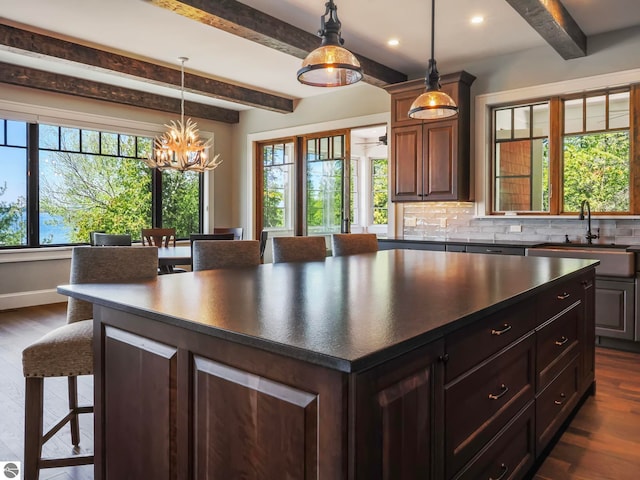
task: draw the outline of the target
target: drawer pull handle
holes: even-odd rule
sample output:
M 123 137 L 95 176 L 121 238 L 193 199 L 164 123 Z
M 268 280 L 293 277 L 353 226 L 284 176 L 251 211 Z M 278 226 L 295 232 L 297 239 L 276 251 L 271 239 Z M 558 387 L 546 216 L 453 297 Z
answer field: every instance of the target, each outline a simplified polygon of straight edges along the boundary
M 497 394 L 491 394 L 491 393 L 488 395 L 489 399 L 496 400 L 500 398 L 506 394 L 509 390 L 510 389 L 503 384 L 501 384 L 501 392 Z
M 563 400 L 556 400 L 554 401 L 555 405 L 563 405 L 563 404 L 565 400 L 566 396 L 563 392 L 562 394 L 561 392 L 560 397 Z
M 570 294 L 566 292 L 563 293 L 557 296 L 557 299 L 560 300 L 564 300 L 570 297 Z
M 502 463 L 500 467 L 501 472 L 500 474 L 497 478 L 489 477 L 489 480 L 500 480 L 504 478 L 507 473 L 509 469 L 508 466 L 503 463 Z
M 508 324 L 505 323 L 502 329 L 500 330 L 492 329 L 491 331 L 491 335 L 499 336 L 505 333 L 506 333 L 512 329 L 512 326 Z
M 486 251 L 486 253 L 502 253 L 502 250 L 500 249 L 495 249 L 487 248 Z
M 555 343 L 555 345 L 560 346 L 562 346 L 568 342 L 568 338 L 564 336 L 562 336 L 560 340 L 556 340 Z

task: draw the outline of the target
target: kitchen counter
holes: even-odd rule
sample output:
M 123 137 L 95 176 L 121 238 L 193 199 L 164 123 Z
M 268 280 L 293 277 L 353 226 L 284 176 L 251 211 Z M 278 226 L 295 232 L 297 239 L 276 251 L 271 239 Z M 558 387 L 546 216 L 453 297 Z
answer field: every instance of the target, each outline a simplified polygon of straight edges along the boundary
M 540 241 L 492 240 L 475 240 L 453 239 L 431 240 L 398 239 L 394 238 L 381 238 L 377 240 L 382 243 L 391 242 L 413 243 L 424 244 L 433 244 L 438 245 L 440 244 L 449 245 L 447 244 L 456 245 L 498 246 L 532 248 L 545 243 Z
M 445 371 L 450 376 L 480 362 L 487 362 L 512 341 L 514 356 L 525 348 L 535 348 L 535 326 L 549 323 L 535 317 L 536 306 L 557 304 L 558 312 L 574 311 L 567 321 L 581 330 L 583 312 L 589 312 L 581 292 L 593 281 L 594 260 L 481 255 L 477 256 L 407 250 L 394 250 L 301 263 L 266 264 L 253 268 L 196 272 L 161 276 L 156 281 L 134 284 L 66 285 L 58 292 L 94 303 L 95 367 L 95 479 L 140 478 L 305 478 L 331 479 L 381 478 L 383 472 L 433 472 L 421 478 L 443 479 L 445 470 L 463 465 L 476 448 L 475 443 L 446 464 L 442 432 Z M 512 395 L 527 413 L 517 414 L 518 421 L 532 420 L 533 385 L 503 396 L 509 406 Z M 479 334 L 478 326 L 490 333 L 497 347 L 481 339 L 482 350 L 465 348 L 465 328 Z M 479 438 L 488 443 L 516 412 L 511 407 Z M 594 345 L 568 333 L 572 366 L 583 360 L 574 354 Z M 580 389 L 563 409 L 563 417 L 572 410 L 587 384 L 580 379 Z M 417 445 L 395 452 L 409 439 Z M 531 363 L 534 351 L 522 358 Z M 444 366 L 451 352 L 451 369 Z M 526 465 L 533 465 L 533 450 Z

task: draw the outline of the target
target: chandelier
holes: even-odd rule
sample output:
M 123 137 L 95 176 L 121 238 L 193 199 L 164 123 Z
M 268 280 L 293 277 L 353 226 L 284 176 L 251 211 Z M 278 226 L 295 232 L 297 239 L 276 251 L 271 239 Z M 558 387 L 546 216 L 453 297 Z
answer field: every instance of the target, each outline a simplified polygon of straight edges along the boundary
M 221 162 L 218 154 L 211 159 L 208 155 L 208 150 L 213 146 L 213 139 L 203 140 L 199 138 L 199 131 L 196 123 L 189 118 L 185 122 L 184 113 L 184 63 L 188 61 L 188 57 L 179 57 L 181 64 L 181 116 L 179 121 L 172 121 L 164 126 L 169 130 L 154 139 L 154 149 L 152 153 L 144 162 L 151 168 L 156 168 L 160 170 L 173 169 L 173 170 L 202 172 L 215 169 Z

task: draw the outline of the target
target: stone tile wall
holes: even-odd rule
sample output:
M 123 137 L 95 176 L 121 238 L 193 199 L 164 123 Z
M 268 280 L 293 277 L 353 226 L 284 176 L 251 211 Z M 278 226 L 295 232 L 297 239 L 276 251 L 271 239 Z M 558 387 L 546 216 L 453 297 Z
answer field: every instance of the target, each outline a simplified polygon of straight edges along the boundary
M 575 217 L 559 218 L 528 218 L 524 216 L 508 217 L 474 218 L 474 203 L 458 202 L 425 202 L 404 204 L 403 230 L 405 239 L 424 240 L 518 240 L 548 242 L 563 242 L 567 234 L 572 242 L 584 241 L 587 223 Z M 595 215 L 592 219 L 592 233 L 599 233 L 600 237 L 595 243 L 640 244 L 640 219 L 598 219 Z M 512 226 L 516 229 L 521 226 L 521 232 L 510 231 Z

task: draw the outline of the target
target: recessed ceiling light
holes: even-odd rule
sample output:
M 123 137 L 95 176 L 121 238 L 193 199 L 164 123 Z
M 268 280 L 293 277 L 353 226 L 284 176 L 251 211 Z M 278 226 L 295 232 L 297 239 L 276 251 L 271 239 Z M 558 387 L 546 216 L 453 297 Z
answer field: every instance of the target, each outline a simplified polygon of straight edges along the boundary
M 399 44 L 399 40 L 394 38 L 389 40 L 388 40 L 387 44 L 390 46 L 398 46 Z
M 471 18 L 471 23 L 474 24 L 480 24 L 484 22 L 484 17 L 480 15 L 477 15 Z

